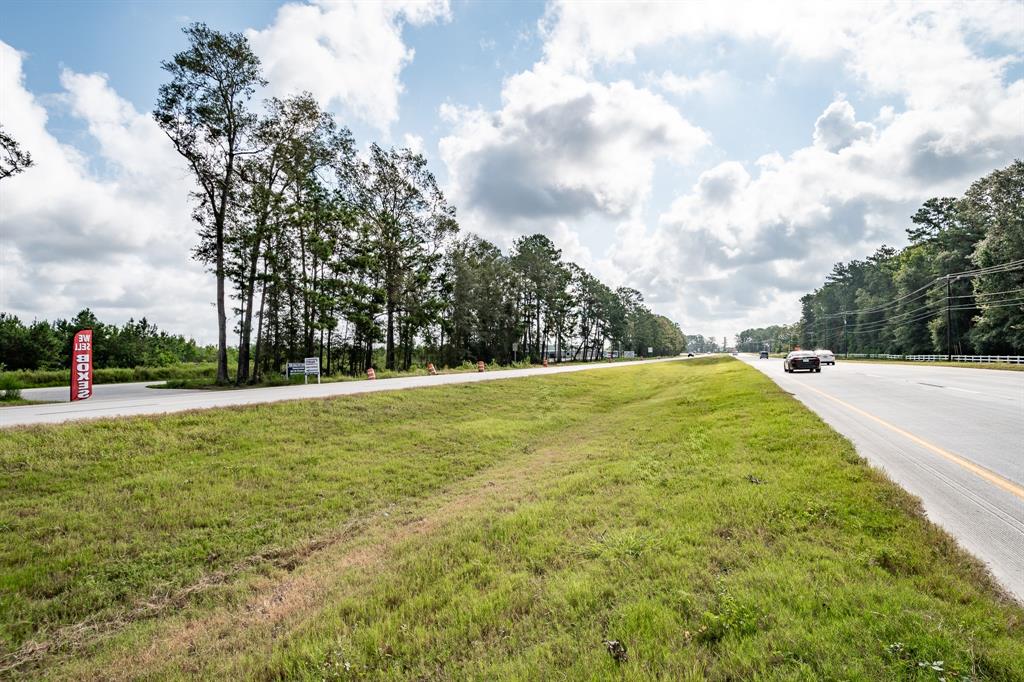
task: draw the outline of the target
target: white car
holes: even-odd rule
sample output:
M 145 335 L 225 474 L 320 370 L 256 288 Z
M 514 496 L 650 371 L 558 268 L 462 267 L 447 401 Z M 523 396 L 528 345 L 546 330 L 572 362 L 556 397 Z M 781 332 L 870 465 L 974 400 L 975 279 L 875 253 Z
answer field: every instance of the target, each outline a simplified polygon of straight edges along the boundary
M 820 365 L 835 365 L 835 357 L 832 351 L 821 349 L 815 349 L 815 354 L 819 359 Z

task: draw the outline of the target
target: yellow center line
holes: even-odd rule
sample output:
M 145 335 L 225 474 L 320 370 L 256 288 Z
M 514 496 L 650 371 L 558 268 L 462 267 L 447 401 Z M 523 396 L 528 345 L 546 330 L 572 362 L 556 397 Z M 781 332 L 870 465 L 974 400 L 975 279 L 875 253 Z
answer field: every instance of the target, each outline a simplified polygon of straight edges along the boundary
M 1024 499 L 1024 487 L 1013 482 L 988 469 L 944 449 L 863 410 L 857 407 L 808 384 L 804 384 L 804 387 L 829 399 L 860 415 L 869 419 L 899 434 L 949 461 L 958 465 L 983 479 L 1021 499 Z

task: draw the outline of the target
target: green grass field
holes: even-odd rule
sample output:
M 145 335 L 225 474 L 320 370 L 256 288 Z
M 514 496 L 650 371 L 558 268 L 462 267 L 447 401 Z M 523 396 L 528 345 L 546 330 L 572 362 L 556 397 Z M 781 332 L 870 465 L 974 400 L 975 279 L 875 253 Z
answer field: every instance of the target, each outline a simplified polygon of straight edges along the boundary
M 0 676 L 87 679 L 492 679 L 737 679 L 1024 680 L 1024 609 L 1001 594 L 979 565 L 921 515 L 916 502 L 865 464 L 844 440 L 759 372 L 726 357 L 563 375 L 2 432 L 0 448 Z

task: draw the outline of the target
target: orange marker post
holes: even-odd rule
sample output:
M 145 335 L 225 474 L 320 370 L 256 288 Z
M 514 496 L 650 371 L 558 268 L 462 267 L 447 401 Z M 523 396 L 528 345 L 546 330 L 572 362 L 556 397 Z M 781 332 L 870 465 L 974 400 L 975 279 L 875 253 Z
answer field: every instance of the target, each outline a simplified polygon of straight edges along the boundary
M 376 379 L 376 375 L 375 370 L 371 367 L 367 369 L 367 379 L 370 380 L 374 380 Z
M 478 361 L 477 366 L 478 372 L 484 372 L 485 370 L 485 363 L 482 360 Z
M 436 376 L 437 372 L 435 367 L 432 362 L 427 364 L 428 373 L 432 376 Z

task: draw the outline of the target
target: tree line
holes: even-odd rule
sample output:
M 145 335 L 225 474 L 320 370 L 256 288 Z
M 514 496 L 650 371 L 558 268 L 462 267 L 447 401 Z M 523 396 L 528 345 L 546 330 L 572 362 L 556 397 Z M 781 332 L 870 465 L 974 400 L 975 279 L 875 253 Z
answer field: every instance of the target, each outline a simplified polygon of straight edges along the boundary
M 866 259 L 836 264 L 821 287 L 801 298 L 801 318 L 797 324 L 745 330 L 737 337 L 744 350 L 759 350 L 767 342 L 776 350 L 783 350 L 798 344 L 806 348 L 824 347 L 840 352 L 895 354 L 1024 354 L 1024 162 L 1017 160 L 1005 168 L 996 170 L 974 182 L 962 197 L 929 198 L 911 219 L 912 226 L 906 229 L 910 244 L 901 250 L 884 245 Z
M 266 85 L 259 60 L 242 34 L 218 32 L 198 22 L 185 28 L 188 47 L 161 64 L 169 79 L 160 87 L 153 117 L 184 160 L 194 180 L 193 211 L 199 238 L 194 254 L 215 276 L 218 337 L 215 354 L 218 384 L 230 382 L 229 359 L 235 360 L 234 382 L 254 383 L 291 361 L 318 355 L 326 372 L 361 373 L 378 362 L 391 371 L 409 369 L 415 361 L 437 363 L 593 360 L 613 355 L 675 355 L 686 349 L 686 339 L 676 323 L 650 311 L 635 288 L 612 289 L 574 263 L 565 261 L 550 239 L 540 234 L 520 237 L 508 253 L 476 235 L 460 236 L 456 215 L 420 152 L 372 144 L 360 154 L 352 134 L 308 93 L 254 103 L 255 93 Z M 101 324 L 86 310 L 71 322 L 36 322 L 27 327 L 7 315 L 2 359 L 9 369 L 64 366 L 69 324 L 94 327 L 97 366 L 131 366 L 192 359 L 198 350 L 193 342 L 163 334 L 143 320 L 119 328 Z M 31 156 L 3 133 L 3 179 L 32 166 Z
M 785 352 L 800 344 L 801 325 L 797 323 L 786 325 L 771 325 L 766 327 L 747 329 L 738 333 L 735 338 L 737 352 L 758 352 L 762 350 L 768 350 L 772 352 Z
M 475 235 L 459 238 L 455 209 L 446 199 L 421 153 L 371 144 L 367 153 L 359 154 L 353 136 L 308 93 L 267 100 L 259 113 L 251 100 L 265 84 L 258 59 L 241 33 L 221 33 L 198 23 L 184 28 L 189 47 L 161 65 L 170 78 L 160 89 L 154 117 L 187 164 L 196 183 L 194 215 L 200 238 L 195 254 L 215 274 L 218 332 L 218 382 L 229 382 L 228 346 L 237 345 L 236 383 L 253 382 L 290 360 L 319 355 L 326 370 L 360 373 L 374 363 L 374 349 L 382 346 L 385 369 L 408 369 L 417 358 L 450 364 L 470 360 L 589 360 L 604 356 L 606 346 L 643 355 L 679 353 L 686 341 L 676 324 L 649 311 L 635 289 L 612 290 L 575 264 L 564 262 L 558 249 L 542 234 L 520 238 L 509 254 Z M 233 329 L 227 328 L 229 315 L 238 321 Z
M 686 336 L 686 349 L 695 353 L 713 353 L 725 351 L 725 340 L 719 345 L 714 337 L 706 337 L 700 334 Z
M 70 367 L 72 339 L 75 333 L 85 327 L 93 330 L 94 366 L 98 368 L 162 367 L 178 363 L 211 362 L 215 357 L 215 348 L 201 347 L 194 340 L 162 331 L 144 318 L 137 321 L 133 319 L 120 326 L 101 322 L 90 309 L 84 309 L 70 320 L 58 319 L 54 321 L 38 320 L 26 325 L 16 316 L 0 312 L 0 370 L 66 369 Z

